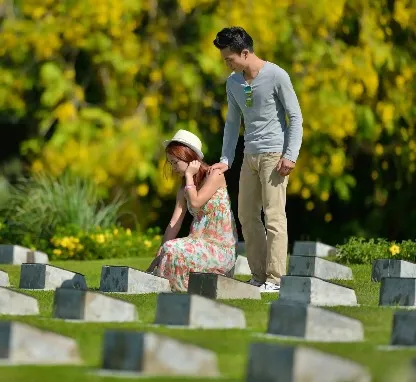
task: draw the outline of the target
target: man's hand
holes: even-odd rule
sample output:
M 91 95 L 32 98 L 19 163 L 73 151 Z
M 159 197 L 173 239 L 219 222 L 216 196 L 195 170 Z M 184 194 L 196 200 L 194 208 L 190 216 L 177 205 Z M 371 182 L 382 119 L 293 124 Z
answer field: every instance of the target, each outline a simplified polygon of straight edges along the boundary
M 295 166 L 295 162 L 293 162 L 287 159 L 282 157 L 279 161 L 276 167 L 276 171 L 282 176 L 286 176 L 289 175 L 294 168 Z
M 222 174 L 226 172 L 229 168 L 227 164 L 221 162 L 213 165 L 209 168 L 208 173 L 209 174 L 215 170 L 218 169 L 220 170 L 220 174 Z
M 188 167 L 185 172 L 186 175 L 193 176 L 197 174 L 201 165 L 201 164 L 199 161 L 195 160 L 188 164 Z

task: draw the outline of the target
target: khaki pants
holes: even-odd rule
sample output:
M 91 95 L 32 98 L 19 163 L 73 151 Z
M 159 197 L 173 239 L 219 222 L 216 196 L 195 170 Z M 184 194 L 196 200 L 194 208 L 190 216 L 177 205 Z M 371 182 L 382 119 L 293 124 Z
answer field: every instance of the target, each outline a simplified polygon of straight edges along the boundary
M 238 206 L 238 214 L 245 242 L 248 262 L 254 279 L 260 282 L 269 281 L 279 285 L 281 276 L 286 275 L 286 266 L 288 246 L 287 223 L 285 207 L 286 203 L 286 192 L 288 177 L 282 177 L 275 169 L 282 153 L 261 153 L 259 154 L 245 154 L 240 175 Z M 262 207 L 265 215 L 265 227 L 261 219 Z

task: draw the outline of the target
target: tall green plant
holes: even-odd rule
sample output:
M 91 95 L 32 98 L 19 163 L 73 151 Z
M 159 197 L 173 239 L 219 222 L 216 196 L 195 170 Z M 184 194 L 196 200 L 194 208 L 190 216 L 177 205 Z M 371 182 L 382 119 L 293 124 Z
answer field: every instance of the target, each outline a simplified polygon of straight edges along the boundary
M 38 244 L 42 240 L 49 240 L 59 228 L 70 228 L 80 231 L 91 231 L 97 227 L 108 228 L 117 224 L 121 206 L 124 201 L 118 197 L 106 204 L 100 199 L 97 188 L 92 180 L 83 179 L 67 173 L 57 178 L 44 174 L 39 174 L 29 179 L 23 179 L 11 188 L 8 202 L 3 208 L 2 212 L 9 231 L 8 238 L 22 243 L 25 238 L 30 237 L 33 244 Z

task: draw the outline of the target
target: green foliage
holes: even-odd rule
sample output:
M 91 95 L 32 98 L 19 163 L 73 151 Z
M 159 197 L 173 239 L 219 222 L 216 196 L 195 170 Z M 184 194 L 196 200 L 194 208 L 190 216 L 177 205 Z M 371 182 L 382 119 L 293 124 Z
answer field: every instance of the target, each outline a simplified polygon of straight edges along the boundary
M 60 260 L 94 260 L 98 259 L 146 257 L 155 256 L 160 246 L 161 238 L 158 230 L 150 229 L 143 233 L 133 232 L 131 230 L 120 227 L 115 227 L 106 229 L 97 228 L 88 232 L 81 231 L 77 232 L 71 232 L 67 230 L 60 230 L 54 235 L 50 241 L 51 245 L 46 250 L 51 259 Z
M 66 173 L 56 179 L 49 175 L 39 174 L 29 179 L 24 179 L 10 189 L 8 200 L 3 206 L 1 211 L 7 227 L 7 233 L 3 232 L 2 237 L 6 236 L 10 241 L 18 243 L 26 243 L 30 241 L 31 246 L 44 247 L 45 243 L 53 236 L 57 229 L 66 229 L 70 228 L 90 232 L 97 227 L 106 228 L 115 226 L 118 218 L 123 201 L 118 197 L 105 205 L 98 195 L 97 188 L 93 181 L 80 178 Z
M 370 157 L 363 176 L 375 185 L 366 188 L 365 202 L 374 209 L 384 207 L 397 189 L 410 186 L 415 179 L 416 167 L 415 113 L 416 65 L 415 57 L 416 13 L 415 1 L 406 0 L 385 1 L 345 0 L 302 2 L 266 0 L 248 5 L 246 0 L 222 1 L 206 0 L 152 1 L 120 0 L 74 0 L 70 1 L 34 0 L 16 1 L 0 0 L 2 33 L 0 37 L 0 107 L 10 121 L 25 120 L 34 125 L 35 135 L 22 145 L 22 152 L 30 162 L 33 171 L 45 170 L 56 176 L 69 169 L 80 175 L 93 179 L 104 193 L 120 186 L 136 194 L 140 200 L 137 207 L 142 224 L 155 222 L 159 217 L 154 211 L 165 196 L 173 196 L 174 181 L 164 181 L 161 140 L 178 128 L 186 128 L 202 136 L 207 157 L 217 161 L 220 155 L 221 135 L 226 108 L 225 81 L 227 70 L 212 42 L 217 32 L 227 25 L 242 25 L 255 39 L 255 51 L 261 58 L 275 62 L 289 72 L 304 114 L 304 141 L 299 159 L 288 186 L 288 193 L 301 196 L 308 211 L 316 209 L 328 224 L 334 218 L 328 201 L 332 196 L 348 202 L 358 183 L 353 169 L 362 167 L 362 157 Z
M 408 240 L 398 243 L 394 242 L 390 242 L 384 239 L 372 239 L 366 240 L 362 238 L 352 237 L 343 245 L 337 245 L 337 252 L 336 261 L 347 264 L 372 264 L 373 261 L 377 259 L 386 259 L 388 258 L 401 260 L 416 261 L 416 241 Z

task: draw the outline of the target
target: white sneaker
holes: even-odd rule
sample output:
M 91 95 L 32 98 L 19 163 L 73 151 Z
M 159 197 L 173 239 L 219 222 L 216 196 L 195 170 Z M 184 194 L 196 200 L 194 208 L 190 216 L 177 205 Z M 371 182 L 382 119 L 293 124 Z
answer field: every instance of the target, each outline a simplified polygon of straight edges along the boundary
M 262 293 L 276 293 L 280 291 L 280 286 L 279 284 L 275 284 L 271 282 L 267 282 L 267 280 L 262 286 L 261 284 L 260 291 Z
M 252 278 L 247 282 L 247 283 L 254 286 L 259 287 L 260 287 L 264 284 Z

